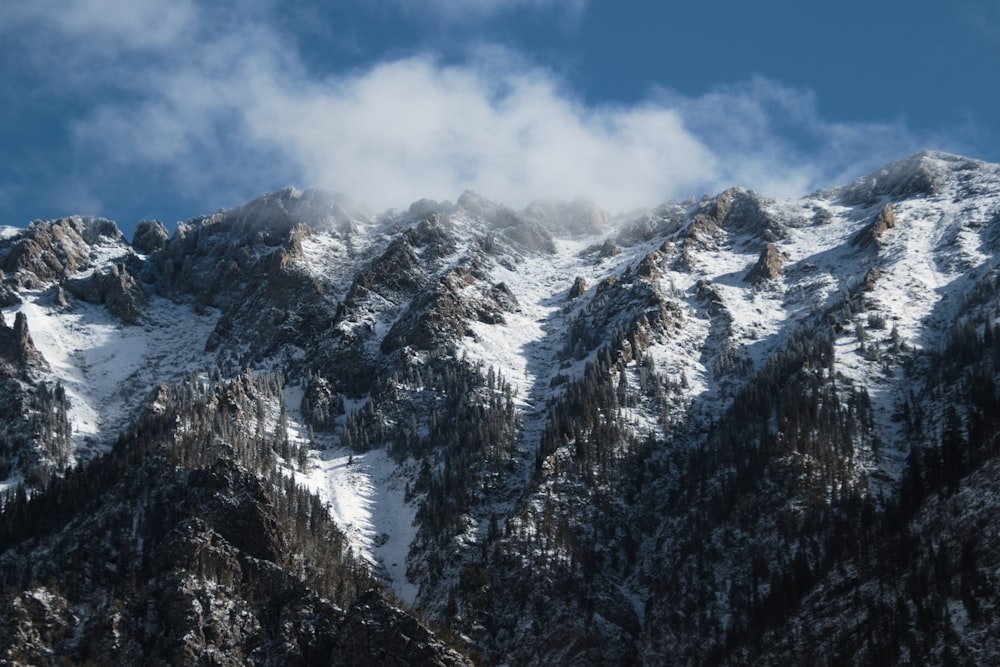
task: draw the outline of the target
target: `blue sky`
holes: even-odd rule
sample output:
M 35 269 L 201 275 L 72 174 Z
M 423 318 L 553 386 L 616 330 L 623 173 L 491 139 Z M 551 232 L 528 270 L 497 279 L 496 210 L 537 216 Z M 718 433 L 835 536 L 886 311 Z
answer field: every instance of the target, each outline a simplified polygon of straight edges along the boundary
M 816 187 L 842 183 L 890 160 L 927 147 L 1000 162 L 1000 1 L 958 0 L 948 3 L 845 0 L 829 6 L 787 1 L 674 3 L 589 0 L 288 0 L 173 0 L 17 0 L 0 15 L 0 224 L 23 225 L 33 219 L 77 213 L 111 216 L 127 231 L 140 219 L 157 218 L 169 225 L 289 185 L 337 190 L 376 210 L 403 208 L 417 198 L 454 199 L 466 188 L 517 207 L 535 198 L 588 196 L 614 212 L 743 185 L 773 196 L 801 195 Z

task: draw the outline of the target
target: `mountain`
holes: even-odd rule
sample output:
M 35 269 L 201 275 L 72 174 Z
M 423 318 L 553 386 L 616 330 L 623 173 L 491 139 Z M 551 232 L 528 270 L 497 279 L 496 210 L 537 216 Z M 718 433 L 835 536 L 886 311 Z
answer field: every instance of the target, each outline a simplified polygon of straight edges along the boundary
M 455 203 L 421 200 L 406 210 L 373 215 L 339 194 L 286 190 L 166 229 L 158 221 L 141 222 L 130 244 L 107 219 L 71 217 L 0 232 L 0 444 L 0 476 L 7 491 L 0 527 L 1 645 L 13 662 L 182 662 L 386 664 L 798 664 L 987 663 L 1000 659 L 997 456 L 1000 439 L 1000 166 L 929 151 L 908 157 L 850 183 L 794 200 L 774 200 L 744 189 L 613 217 L 589 201 L 539 202 L 519 212 L 467 191 Z

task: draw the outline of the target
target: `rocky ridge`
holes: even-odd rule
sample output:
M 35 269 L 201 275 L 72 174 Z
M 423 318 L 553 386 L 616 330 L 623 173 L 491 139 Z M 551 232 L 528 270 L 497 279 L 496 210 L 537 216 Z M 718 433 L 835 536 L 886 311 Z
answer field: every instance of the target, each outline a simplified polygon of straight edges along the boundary
M 1000 246 L 1000 166 L 926 152 L 887 166 L 853 184 L 786 202 L 738 189 L 615 219 L 584 202 L 538 204 L 518 213 L 468 192 L 454 204 L 426 201 L 380 216 L 364 213 L 339 196 L 287 190 L 180 225 L 167 239 L 154 223 L 143 223 L 134 251 L 103 223 L 74 219 L 39 224 L 0 245 L 8 317 L 23 316 L 48 367 L 4 390 L 21 415 L 55 414 L 37 402 L 64 385 L 71 398 L 59 402 L 67 423 L 122 404 L 113 392 L 95 392 L 95 353 L 67 347 L 62 326 L 74 312 L 81 330 L 128 341 L 185 311 L 193 324 L 195 376 L 143 377 L 141 368 L 165 368 L 146 347 L 131 381 L 148 389 L 239 382 L 246 367 L 288 378 L 260 419 L 260 406 L 229 415 L 245 433 L 285 422 L 287 437 L 271 442 L 274 458 L 227 454 L 229 469 L 204 461 L 182 477 L 196 499 L 209 480 L 225 480 L 223 496 L 263 522 L 243 527 L 256 537 L 242 542 L 219 527 L 240 524 L 208 501 L 194 512 L 207 524 L 187 523 L 199 543 L 228 554 L 217 571 L 247 570 L 247 557 L 288 569 L 296 549 L 273 539 L 253 478 L 279 473 L 320 493 L 351 544 L 395 591 L 491 664 L 746 663 L 986 660 L 1000 651 L 990 640 L 992 532 L 974 533 L 996 502 L 987 481 L 997 439 L 997 253 Z M 87 458 L 80 441 L 36 418 L 38 427 L 7 448 L 7 470 L 41 480 Z M 329 648 L 350 637 L 385 646 L 390 661 L 401 646 L 338 612 L 327 616 L 319 645 L 287 628 L 293 644 Z M 216 630 L 196 636 L 190 655 L 235 641 L 246 659 L 277 629 L 261 616 L 250 641 Z M 60 627 L 73 604 L 44 604 L 22 590 L 20 608 L 35 608 L 28 626 Z M 206 398 L 214 411 L 245 402 L 223 391 Z M 198 582 L 173 585 L 180 601 L 206 595 Z M 970 501 L 946 531 L 942 522 L 956 495 Z M 838 628 L 836 645 L 854 647 L 851 655 L 834 652 L 823 628 Z M 288 615 L 316 619 L 319 606 L 288 610 Z M 111 444 L 118 434 L 97 426 L 92 437 Z M 377 609 L 383 603 L 355 601 L 337 608 Z M 411 637 L 410 619 L 386 624 Z M 915 548 L 927 530 L 941 540 Z M 236 607 L 253 611 L 242 588 Z M 880 568 L 891 553 L 895 579 Z M 40 445 L 49 431 L 61 447 Z

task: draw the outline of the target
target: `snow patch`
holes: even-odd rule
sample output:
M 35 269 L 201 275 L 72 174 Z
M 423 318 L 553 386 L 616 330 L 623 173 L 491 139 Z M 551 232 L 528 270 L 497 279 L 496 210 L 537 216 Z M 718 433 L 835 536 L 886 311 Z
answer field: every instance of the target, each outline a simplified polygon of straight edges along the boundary
M 106 450 L 110 443 L 136 416 L 155 387 L 160 383 L 180 380 L 189 372 L 208 370 L 212 358 L 204 352 L 205 341 L 215 327 L 215 316 L 194 314 L 189 308 L 153 296 L 147 313 L 150 323 L 139 326 L 126 326 L 100 306 L 74 300 L 68 309 L 54 308 L 43 292 L 31 292 L 23 295 L 24 302 L 4 312 L 6 318 L 23 311 L 32 341 L 52 368 L 48 380 L 62 384 L 70 403 L 69 413 L 77 459 L 87 459 Z
M 384 571 L 395 594 L 407 604 L 414 606 L 419 588 L 408 581 L 406 574 L 407 554 L 416 535 L 415 507 L 406 501 L 406 474 L 384 450 L 373 450 L 363 453 L 351 453 L 341 447 L 314 454 L 305 480 L 309 488 L 320 495 L 328 504 L 334 520 L 345 533 L 360 556 L 376 568 Z

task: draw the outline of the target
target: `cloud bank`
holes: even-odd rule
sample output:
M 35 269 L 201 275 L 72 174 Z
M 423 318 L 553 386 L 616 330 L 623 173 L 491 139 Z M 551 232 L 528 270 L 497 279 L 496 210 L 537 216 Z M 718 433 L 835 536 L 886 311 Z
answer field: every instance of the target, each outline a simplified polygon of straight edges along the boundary
M 637 104 L 589 103 L 567 88 L 556 74 L 500 47 L 478 49 L 464 64 L 444 64 L 429 52 L 376 62 L 358 70 L 316 72 L 302 62 L 293 38 L 267 21 L 268 4 L 238 22 L 192 0 L 167 5 L 149 1 L 80 0 L 69 15 L 56 10 L 61 0 L 44 0 L 0 20 L 0 35 L 16 29 L 29 35 L 36 56 L 45 48 L 74 53 L 72 68 L 63 70 L 39 56 L 44 75 L 72 89 L 113 91 L 104 97 L 89 97 L 70 128 L 78 150 L 96 162 L 95 172 L 111 177 L 144 169 L 167 175 L 170 185 L 189 198 L 221 197 L 220 203 L 234 204 L 278 183 L 337 190 L 373 208 L 403 207 L 420 198 L 453 199 L 466 188 L 516 207 L 538 198 L 589 197 L 612 211 L 625 211 L 740 184 L 774 196 L 799 195 L 921 147 L 903 123 L 845 124 L 824 120 L 813 94 L 762 78 L 714 89 L 696 98 L 659 88 Z M 485 12 L 513 5 L 559 6 L 564 0 L 473 0 Z

